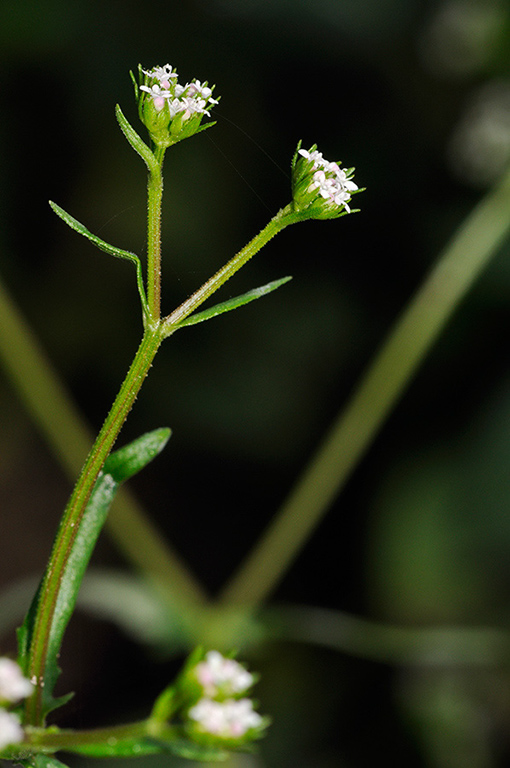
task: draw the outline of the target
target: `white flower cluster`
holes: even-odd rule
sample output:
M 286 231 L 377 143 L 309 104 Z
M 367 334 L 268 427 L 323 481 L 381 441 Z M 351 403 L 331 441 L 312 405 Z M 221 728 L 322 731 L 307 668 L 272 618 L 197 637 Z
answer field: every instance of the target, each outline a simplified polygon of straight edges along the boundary
M 351 172 L 341 169 L 337 163 L 328 161 L 324 159 L 321 153 L 316 150 L 310 151 L 299 149 L 299 154 L 311 163 L 317 169 L 313 175 L 313 180 L 308 189 L 309 191 L 318 190 L 320 195 L 326 200 L 338 206 L 343 206 L 348 213 L 350 213 L 350 208 L 348 204 L 351 198 L 351 194 L 359 188 L 351 179 L 352 170 Z
M 252 699 L 238 697 L 254 684 L 254 676 L 235 660 L 223 656 L 217 651 L 209 651 L 202 662 L 198 663 L 193 671 L 194 676 L 201 686 L 203 695 L 189 711 L 188 716 L 195 724 L 195 728 L 199 733 L 218 737 L 222 739 L 241 739 L 251 730 L 261 728 L 265 723 L 264 718 L 254 711 Z
M 221 694 L 225 696 L 242 693 L 252 686 L 255 678 L 243 666 L 233 659 L 224 657 L 217 651 L 209 651 L 206 655 L 205 660 L 199 663 L 195 669 L 196 676 L 204 691 L 204 695 L 210 698 L 214 698 Z
M 208 87 L 207 83 L 202 84 L 198 79 L 184 85 L 178 84 L 178 74 L 169 63 L 161 67 L 154 67 L 152 71 L 142 70 L 144 74 L 156 81 L 149 85 L 140 85 L 140 89 L 148 93 L 153 99 L 155 110 L 159 112 L 168 104 L 170 115 L 172 119 L 179 113 L 183 112 L 183 119 L 188 119 L 191 115 L 199 113 L 210 116 L 210 112 L 205 108 L 209 105 L 216 105 L 218 101 L 212 98 L 212 88 Z
M 243 698 L 239 700 L 229 699 L 220 702 L 207 698 L 202 698 L 188 713 L 190 718 L 197 722 L 201 730 L 206 733 L 228 739 L 235 739 L 243 737 L 250 729 L 255 729 L 263 725 L 263 719 L 253 708 L 253 703 L 251 699 Z
M 23 677 L 19 665 L 7 657 L 0 657 L 0 703 L 7 706 L 15 703 L 31 694 L 33 689 L 32 683 Z M 0 750 L 10 745 L 22 742 L 24 735 L 18 717 L 0 706 Z

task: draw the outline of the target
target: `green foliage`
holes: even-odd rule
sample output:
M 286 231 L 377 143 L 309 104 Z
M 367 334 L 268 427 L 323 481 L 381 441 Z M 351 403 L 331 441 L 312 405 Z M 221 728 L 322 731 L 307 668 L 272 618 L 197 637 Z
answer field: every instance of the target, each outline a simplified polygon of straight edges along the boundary
M 251 290 L 241 295 L 217 304 L 212 307 L 197 313 L 191 315 L 175 326 L 175 329 L 196 324 L 204 321 L 216 316 L 235 309 L 251 302 L 275 290 L 292 279 L 292 276 L 288 276 Z
M 55 597 L 55 601 L 48 641 L 45 683 L 42 693 L 44 715 L 68 701 L 70 695 L 54 699 L 53 690 L 60 671 L 58 664 L 58 657 L 65 630 L 75 607 L 78 591 L 98 537 L 105 522 L 109 508 L 121 484 L 145 467 L 165 446 L 170 436 L 170 429 L 162 428 L 146 434 L 112 454 L 107 461 L 91 495 L 69 551 L 67 561 L 60 578 L 58 592 Z M 40 591 L 45 583 L 44 577 L 24 622 L 18 633 L 19 649 L 19 662 L 22 669 L 27 670 L 32 643 Z
M 91 241 L 101 250 L 111 255 L 130 261 L 135 264 L 137 277 L 137 285 L 145 318 L 147 315 L 147 301 L 143 281 L 141 262 L 138 256 L 131 252 L 120 249 L 107 243 L 89 231 L 86 227 L 55 203 L 52 201 L 48 201 L 54 212 L 68 224 L 68 226 Z

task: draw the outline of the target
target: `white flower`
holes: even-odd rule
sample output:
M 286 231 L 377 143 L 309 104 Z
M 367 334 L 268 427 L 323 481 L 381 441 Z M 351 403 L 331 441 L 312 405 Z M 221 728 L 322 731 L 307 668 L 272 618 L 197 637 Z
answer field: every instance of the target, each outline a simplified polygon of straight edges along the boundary
M 3 750 L 7 746 L 21 742 L 24 738 L 24 734 L 19 721 L 15 715 L 0 708 L 0 750 Z
M 214 650 L 207 653 L 204 661 L 200 662 L 195 669 L 195 674 L 207 697 L 215 697 L 220 693 L 224 695 L 230 695 L 242 693 L 253 685 L 254 677 L 235 660 L 223 657 L 219 652 Z
M 13 703 L 32 694 L 33 688 L 32 683 L 22 675 L 20 667 L 17 663 L 6 657 L 0 657 L 0 701 L 9 702 Z
M 230 699 L 223 702 L 218 702 L 204 697 L 189 711 L 189 717 L 199 725 L 201 731 L 224 738 L 241 738 L 251 729 L 260 727 L 263 722 L 262 717 L 253 710 L 253 704 L 251 700 L 246 698 L 239 700 Z
M 192 83 L 187 85 L 188 95 L 192 95 L 199 94 L 203 98 L 207 100 L 211 97 L 212 93 L 212 89 L 204 84 L 203 86 L 199 80 L 194 80 Z
M 148 93 L 152 96 L 156 110 L 159 112 L 163 109 L 165 103 L 165 99 L 171 96 L 171 91 L 164 89 L 162 89 L 160 85 L 156 83 L 151 86 L 140 85 L 140 89 Z
M 318 166 L 323 164 L 323 157 L 322 153 L 321 153 L 316 150 L 312 152 L 306 151 L 308 150 L 299 149 L 299 154 L 301 155 L 314 164 L 314 167 L 318 167 Z
M 162 67 L 157 66 L 153 68 L 152 72 L 150 72 L 143 70 L 145 74 L 151 77 L 156 78 L 165 89 L 169 89 L 171 79 L 173 78 L 177 79 L 178 76 L 176 71 L 173 71 L 173 67 L 169 64 L 167 64 Z
M 186 96 L 181 99 L 183 107 L 185 110 L 185 119 L 188 119 L 191 115 L 197 113 L 201 113 L 210 116 L 210 112 L 205 109 L 206 105 L 206 101 L 204 99 L 198 98 L 195 96 Z

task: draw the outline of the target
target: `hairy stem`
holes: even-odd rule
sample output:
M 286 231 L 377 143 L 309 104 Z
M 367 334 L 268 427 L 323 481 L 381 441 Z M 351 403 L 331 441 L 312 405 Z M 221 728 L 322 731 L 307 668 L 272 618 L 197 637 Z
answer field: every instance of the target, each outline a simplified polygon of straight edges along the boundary
M 94 438 L 75 404 L 10 295 L 0 279 L 0 361 L 35 423 L 66 472 L 74 479 L 80 470 Z M 158 591 L 174 607 L 179 604 L 183 615 L 190 615 L 192 606 L 206 601 L 206 595 L 198 582 L 177 554 L 156 529 L 130 490 L 124 486 L 119 491 L 105 524 L 120 550 L 136 569 L 152 582 Z
M 54 612 L 64 569 L 73 542 L 76 535 L 90 496 L 102 468 L 115 442 L 148 372 L 161 341 L 161 333 L 157 330 L 147 329 L 131 366 L 108 416 L 89 454 L 63 516 L 43 579 L 32 635 L 30 641 L 29 662 L 26 672 L 35 685 L 34 693 L 26 702 L 26 723 L 33 725 L 42 725 L 44 715 L 42 701 L 49 639 Z

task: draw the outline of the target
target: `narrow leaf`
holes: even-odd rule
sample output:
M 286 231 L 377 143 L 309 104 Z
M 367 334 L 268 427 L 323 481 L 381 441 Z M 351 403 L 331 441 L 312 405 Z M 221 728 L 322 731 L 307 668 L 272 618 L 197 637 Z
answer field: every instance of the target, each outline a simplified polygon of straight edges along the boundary
M 145 162 L 149 171 L 156 169 L 158 164 L 154 155 L 150 148 L 145 143 L 127 120 L 118 104 L 116 106 L 116 116 L 121 129 L 128 142 L 137 153 Z
M 147 300 L 145 294 L 143 280 L 141 263 L 139 257 L 134 253 L 118 248 L 107 243 L 92 233 L 82 224 L 76 219 L 55 203 L 50 200 L 49 203 L 53 211 L 71 228 L 95 244 L 101 250 L 116 257 L 128 260 L 135 264 L 137 275 L 137 284 L 143 310 L 145 317 L 148 313 Z
M 265 285 L 251 290 L 246 293 L 233 298 L 202 311 L 191 315 L 177 325 L 172 327 L 172 331 L 178 328 L 199 323 L 226 312 L 233 310 L 265 295 L 275 290 L 293 278 L 288 276 L 269 283 Z
M 75 607 L 78 592 L 89 561 L 101 530 L 105 522 L 109 508 L 122 482 L 143 468 L 164 448 L 171 434 L 169 429 L 159 429 L 142 436 L 127 446 L 113 453 L 106 462 L 92 493 L 70 549 L 62 575 L 58 593 L 56 598 L 49 636 L 43 695 L 44 715 L 61 705 L 70 697 L 54 698 L 52 694 L 59 674 L 58 657 L 65 630 Z M 25 668 L 31 644 L 40 586 L 18 635 L 21 667 Z

